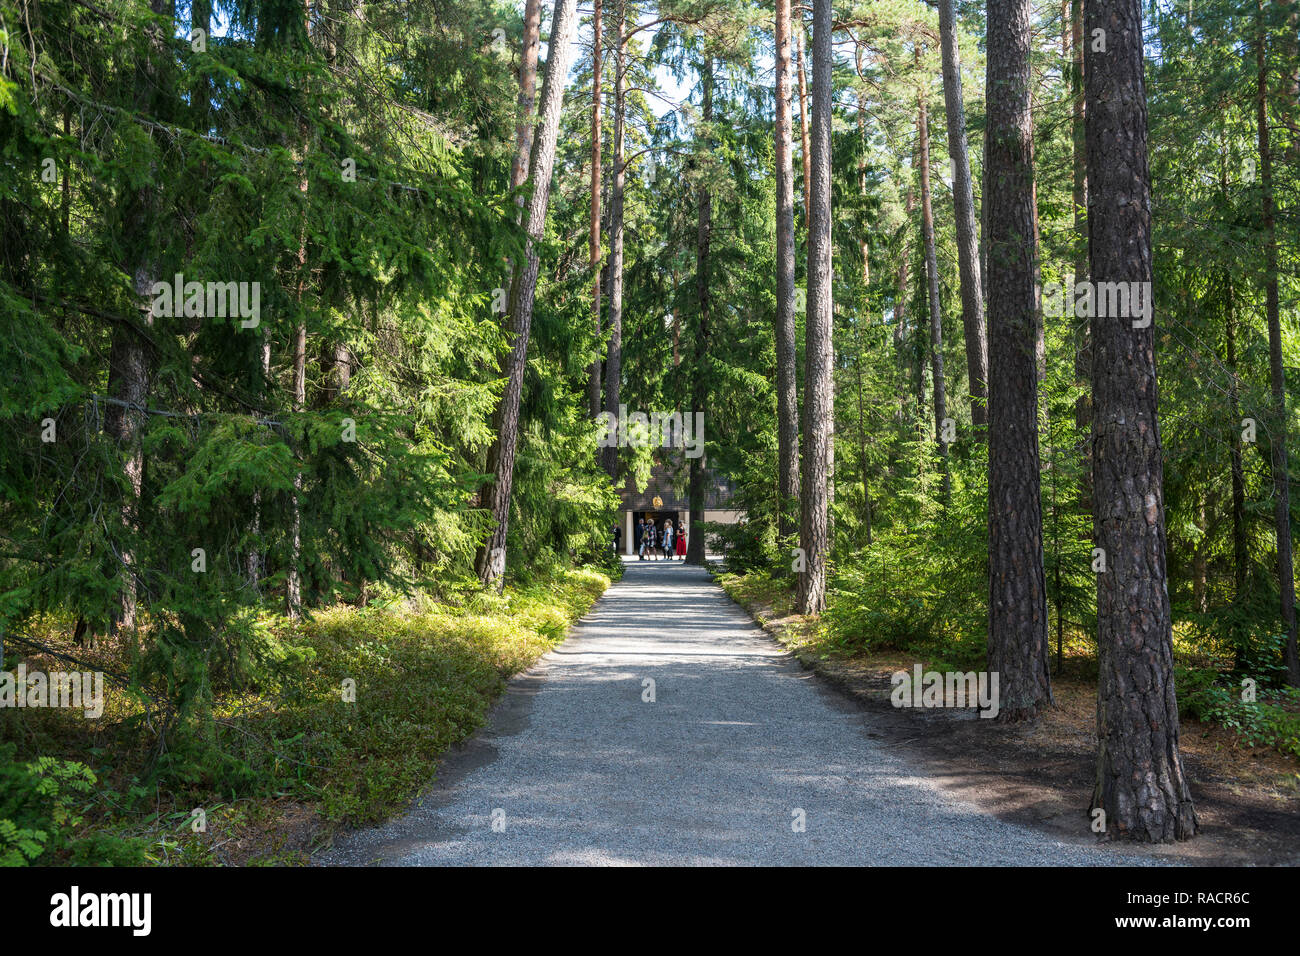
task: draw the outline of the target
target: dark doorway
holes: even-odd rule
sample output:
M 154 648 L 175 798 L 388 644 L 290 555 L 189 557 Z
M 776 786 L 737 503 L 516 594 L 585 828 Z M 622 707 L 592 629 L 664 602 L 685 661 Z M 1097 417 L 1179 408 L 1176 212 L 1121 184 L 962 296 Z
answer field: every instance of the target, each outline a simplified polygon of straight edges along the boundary
M 633 513 L 633 529 L 634 554 L 639 553 L 639 545 L 637 541 L 637 527 L 642 519 L 648 518 L 652 521 L 657 533 L 663 529 L 665 521 L 672 520 L 675 531 L 679 533 L 683 525 L 683 513 L 675 511 L 662 510 L 660 511 L 638 511 Z

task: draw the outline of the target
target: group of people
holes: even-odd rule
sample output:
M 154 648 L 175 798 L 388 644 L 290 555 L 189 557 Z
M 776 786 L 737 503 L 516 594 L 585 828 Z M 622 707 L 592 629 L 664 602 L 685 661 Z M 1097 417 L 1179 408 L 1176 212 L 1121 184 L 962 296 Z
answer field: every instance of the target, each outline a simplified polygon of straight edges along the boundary
M 657 560 L 661 557 L 670 561 L 674 556 L 685 560 L 687 548 L 687 533 L 685 529 L 676 529 L 671 519 L 666 519 L 660 528 L 651 518 L 643 518 L 635 525 L 635 543 L 640 560 Z

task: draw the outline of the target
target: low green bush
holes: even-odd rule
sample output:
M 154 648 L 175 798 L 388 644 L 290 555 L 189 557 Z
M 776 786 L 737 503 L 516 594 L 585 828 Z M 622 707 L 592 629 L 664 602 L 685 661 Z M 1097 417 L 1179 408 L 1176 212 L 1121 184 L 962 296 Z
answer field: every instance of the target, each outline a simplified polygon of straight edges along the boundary
M 77 836 L 86 806 L 97 781 L 94 773 L 82 763 L 43 756 L 28 762 L 14 761 L 15 747 L 0 744 L 0 866 L 14 867 L 46 863 L 65 851 L 80 865 L 135 865 L 143 861 L 143 846 L 140 841 L 109 839 L 99 836 Z
M 1244 744 L 1251 747 L 1268 747 L 1295 757 L 1300 757 L 1300 692 L 1295 688 L 1268 688 L 1255 678 L 1243 677 L 1235 684 L 1215 669 L 1178 667 L 1176 673 L 1180 714 L 1204 722 L 1215 724 L 1236 733 Z M 1249 700 L 1243 685 L 1247 680 L 1254 683 L 1255 700 Z

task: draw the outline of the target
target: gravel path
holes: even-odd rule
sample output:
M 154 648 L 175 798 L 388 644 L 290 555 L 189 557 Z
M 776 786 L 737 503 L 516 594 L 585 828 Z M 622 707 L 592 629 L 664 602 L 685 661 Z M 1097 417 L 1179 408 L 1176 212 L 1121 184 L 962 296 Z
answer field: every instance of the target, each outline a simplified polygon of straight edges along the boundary
M 1097 865 L 1153 862 L 1081 843 L 1071 844 L 999 821 L 943 793 L 872 734 L 872 716 L 841 699 L 792 661 L 701 569 L 674 562 L 634 562 L 561 645 L 510 686 L 483 732 L 447 758 L 432 789 L 408 814 L 384 826 L 346 835 L 315 862 L 327 865 L 619 865 L 623 864 L 862 865 Z M 643 701 L 647 678 L 654 680 L 654 702 Z

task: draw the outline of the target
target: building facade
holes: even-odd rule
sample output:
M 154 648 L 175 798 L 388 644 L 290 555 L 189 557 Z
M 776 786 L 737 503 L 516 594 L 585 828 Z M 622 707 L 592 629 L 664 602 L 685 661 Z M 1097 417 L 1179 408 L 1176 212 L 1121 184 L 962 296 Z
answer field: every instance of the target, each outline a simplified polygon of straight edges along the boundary
M 632 555 L 637 553 L 635 527 L 644 518 L 650 518 L 660 530 L 669 519 L 675 528 L 685 530 L 690 537 L 689 466 L 684 456 L 678 455 L 675 462 L 658 455 L 645 489 L 638 491 L 630 476 L 620 492 L 621 508 L 620 517 L 622 554 Z M 706 488 L 703 521 L 727 524 L 739 523 L 744 514 L 732 506 L 732 488 L 730 482 L 715 477 L 706 470 Z

